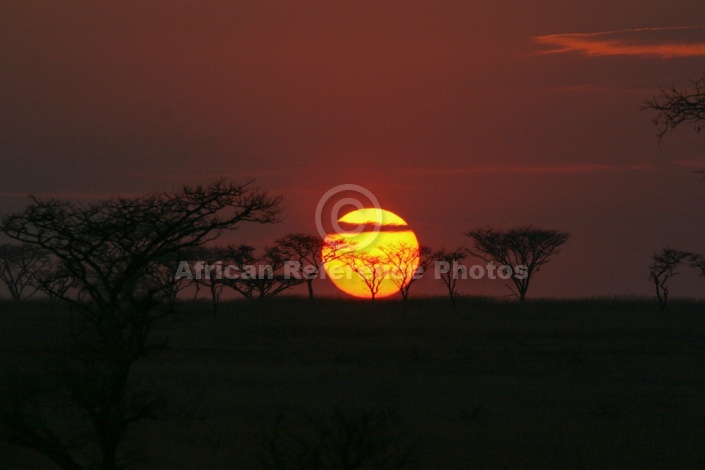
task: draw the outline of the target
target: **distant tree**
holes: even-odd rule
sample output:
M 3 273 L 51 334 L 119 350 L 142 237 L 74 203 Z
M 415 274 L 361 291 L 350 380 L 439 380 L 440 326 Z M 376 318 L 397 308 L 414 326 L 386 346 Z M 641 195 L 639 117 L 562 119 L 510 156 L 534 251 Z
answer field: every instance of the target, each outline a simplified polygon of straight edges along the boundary
M 250 271 L 257 268 L 258 259 L 255 255 L 256 248 L 250 245 L 243 244 L 238 246 L 230 245 L 220 250 L 222 254 L 221 261 L 228 266 L 233 266 L 237 269 L 232 273 L 233 278 L 229 279 L 223 279 L 222 283 L 239 293 L 249 300 L 253 299 L 255 295 L 255 287 L 256 283 L 249 281 L 248 277 L 256 277 L 258 273 Z
M 178 277 L 176 274 L 182 262 L 194 259 L 200 248 L 194 248 L 184 249 L 177 252 L 167 254 L 155 260 L 150 266 L 148 271 L 153 278 L 153 282 L 157 285 L 161 285 L 165 287 L 165 299 L 167 304 L 171 306 L 175 305 L 178 295 L 182 291 L 196 282 L 186 276 Z
M 224 278 L 225 284 L 248 299 L 262 299 L 268 296 L 273 296 L 305 281 L 293 276 L 286 275 L 283 271 L 288 258 L 285 252 L 279 246 L 266 247 L 262 256 L 256 258 L 254 247 L 244 245 L 229 253 L 227 263 L 238 268 L 236 276 Z
M 661 312 L 666 311 L 669 295 L 669 289 L 668 282 L 670 278 L 678 274 L 675 270 L 677 266 L 688 259 L 697 260 L 697 257 L 691 253 L 677 250 L 667 247 L 652 256 L 652 263 L 650 266 L 650 272 L 649 279 L 654 282 L 657 297 Z
M 323 265 L 323 259 L 322 252 L 325 244 L 323 239 L 319 236 L 302 233 L 292 233 L 275 240 L 275 244 L 290 261 L 298 263 L 297 271 L 307 284 L 308 294 L 310 300 L 314 299 L 313 283 Z
M 48 295 L 51 300 L 56 300 L 67 295 L 70 289 L 77 287 L 74 279 L 61 261 L 51 259 L 49 263 L 36 275 L 36 284 L 41 291 Z
M 371 300 L 375 300 L 383 282 L 388 276 L 392 269 L 387 258 L 383 253 L 373 254 L 358 250 L 351 250 L 344 253 L 340 258 L 346 266 L 362 280 L 370 293 Z
M 0 281 L 6 286 L 12 299 L 16 301 L 33 296 L 39 289 L 40 285 L 39 281 L 44 271 L 51 264 L 47 251 L 37 246 L 26 244 L 7 244 L 0 244 Z
M 430 258 L 434 261 L 436 267 L 435 272 L 436 278 L 441 280 L 448 292 L 453 308 L 456 308 L 456 300 L 458 293 L 456 288 L 458 280 L 461 278 L 460 273 L 461 269 L 460 264 L 469 254 L 465 248 L 460 247 L 452 251 L 441 249 L 433 254 Z
M 275 240 L 275 244 L 287 260 L 297 263 L 298 275 L 307 283 L 308 295 L 310 300 L 314 299 L 313 283 L 324 264 L 340 257 L 344 252 L 350 248 L 350 244 L 343 239 L 334 237 L 324 239 L 315 235 L 300 233 L 292 233 Z
M 653 120 L 654 124 L 659 130 L 659 138 L 663 137 L 667 132 L 684 123 L 692 123 L 698 132 L 705 127 L 705 73 L 701 78 L 691 81 L 692 89 L 679 90 L 674 86 L 661 90 L 661 94 L 646 102 L 643 108 L 658 111 Z
M 490 228 L 482 228 L 469 231 L 465 234 L 474 241 L 474 249 L 470 250 L 471 254 L 488 262 L 496 261 L 512 270 L 511 279 L 514 285 L 514 289 L 510 288 L 520 301 L 524 301 L 533 276 L 548 262 L 551 257 L 559 252 L 559 248 L 569 239 L 569 233 L 553 230 L 540 229 L 530 226 L 521 226 L 507 230 L 497 230 Z M 517 266 L 522 272 L 517 272 Z
M 705 277 L 705 255 L 699 254 L 692 254 L 690 260 L 690 266 L 699 269 L 701 276 Z
M 105 470 L 118 468 L 118 448 L 131 424 L 155 413 L 163 402 L 152 393 L 134 391 L 127 384 L 135 361 L 164 345 L 151 339 L 155 322 L 171 313 L 173 309 L 165 301 L 170 287 L 159 282 L 151 269 L 165 257 L 205 243 L 245 222 L 271 223 L 278 220 L 281 197 L 272 197 L 252 187 L 250 181 L 242 184 L 222 180 L 208 186 L 186 187 L 171 193 L 156 193 L 134 198 L 113 198 L 85 204 L 53 199 L 43 200 L 33 197 L 29 206 L 21 212 L 4 217 L 0 223 L 0 230 L 12 238 L 48 251 L 61 263 L 61 268 L 76 287 L 72 290 L 53 292 L 57 298 L 73 306 L 80 319 L 73 334 L 74 354 L 60 377 L 62 397 L 68 397 L 87 419 L 99 457 L 99 467 Z M 85 448 L 75 449 L 76 440 L 52 431 L 45 416 L 35 416 L 32 408 L 22 407 L 24 400 L 0 403 L 0 435 L 18 445 L 38 451 L 65 469 L 95 467 L 92 462 L 80 463 L 84 455 L 91 455 Z
M 404 312 L 408 307 L 409 291 L 411 286 L 416 280 L 420 279 L 423 274 L 433 263 L 435 259 L 431 248 L 426 246 L 411 245 L 405 242 L 400 242 L 379 247 L 386 258 L 386 262 L 392 268 L 388 275 L 390 280 L 397 286 L 402 297 Z
M 217 317 L 219 303 L 225 284 L 224 279 L 214 271 L 217 266 L 230 257 L 233 252 L 238 250 L 234 247 L 229 245 L 224 247 L 218 246 L 205 246 L 199 247 L 191 251 L 190 261 L 194 261 L 193 272 L 189 272 L 191 281 L 196 288 L 196 297 L 201 287 L 206 288 L 210 294 L 213 316 Z

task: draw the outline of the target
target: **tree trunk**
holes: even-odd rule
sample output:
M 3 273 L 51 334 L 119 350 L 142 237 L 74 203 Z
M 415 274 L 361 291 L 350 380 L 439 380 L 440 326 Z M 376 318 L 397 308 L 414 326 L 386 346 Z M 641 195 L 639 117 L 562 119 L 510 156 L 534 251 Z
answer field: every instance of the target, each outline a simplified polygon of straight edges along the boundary
M 7 284 L 8 289 L 11 296 L 12 301 L 17 302 L 21 301 L 21 293 L 19 289 L 16 285 L 12 284 Z
M 313 300 L 314 298 L 314 296 L 312 284 L 313 280 L 311 279 L 307 279 L 307 283 L 309 298 L 309 300 Z
M 128 378 L 134 359 L 124 359 L 113 365 L 107 365 L 113 384 L 103 397 L 103 402 L 99 405 L 100 409 L 93 419 L 94 427 L 99 440 L 101 452 L 101 470 L 117 470 L 117 450 L 125 434 L 128 424 L 125 400 L 125 394 Z
M 210 288 L 212 300 L 212 304 L 213 314 L 214 318 L 217 318 L 218 302 L 218 296 L 215 284 L 211 283 Z
M 102 465 L 101 463 L 102 470 L 117 470 L 117 461 L 116 457 L 117 449 L 117 442 L 105 442 L 101 449 L 102 459 Z

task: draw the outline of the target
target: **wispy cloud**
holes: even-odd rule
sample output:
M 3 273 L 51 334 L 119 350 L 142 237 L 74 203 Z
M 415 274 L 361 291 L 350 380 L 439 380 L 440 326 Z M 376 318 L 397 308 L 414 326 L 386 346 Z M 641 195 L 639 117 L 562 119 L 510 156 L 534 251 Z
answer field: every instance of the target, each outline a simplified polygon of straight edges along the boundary
M 473 175 L 478 174 L 541 174 L 574 175 L 624 171 L 651 171 L 653 167 L 647 164 L 616 165 L 608 164 L 579 163 L 574 163 L 570 164 L 523 165 L 516 164 L 500 165 L 487 165 L 455 168 L 445 167 L 426 168 L 421 171 L 425 174 L 434 174 L 438 175 L 451 174 Z
M 686 27 L 646 28 L 588 33 L 571 33 L 537 36 L 533 38 L 536 43 L 548 47 L 537 52 L 541 54 L 551 54 L 575 52 L 587 56 L 631 56 L 652 57 L 664 59 L 683 57 L 692 57 L 705 56 L 705 27 L 697 26 Z
M 705 169 L 705 156 L 701 156 L 699 157 L 690 158 L 684 159 L 680 159 L 675 161 L 675 165 L 679 167 L 697 170 L 701 170 Z

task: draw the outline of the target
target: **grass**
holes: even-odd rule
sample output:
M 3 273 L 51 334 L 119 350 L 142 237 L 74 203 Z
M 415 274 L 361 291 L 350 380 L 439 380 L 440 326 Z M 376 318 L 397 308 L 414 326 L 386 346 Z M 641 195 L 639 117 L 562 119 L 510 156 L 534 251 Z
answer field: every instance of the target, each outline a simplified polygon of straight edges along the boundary
M 389 442 L 414 456 L 409 468 L 703 468 L 705 462 L 705 302 L 696 300 L 673 301 L 666 314 L 660 314 L 656 302 L 650 299 L 531 300 L 523 304 L 486 298 L 460 298 L 457 310 L 444 298 L 413 298 L 405 315 L 399 301 L 356 301 L 286 297 L 253 301 L 225 301 L 214 319 L 208 302 L 184 302 L 178 305 L 180 319 L 155 331 L 155 335 L 169 338 L 168 348 L 137 364 L 133 379 L 143 387 L 161 392 L 169 401 L 169 412 L 163 420 L 142 422 L 134 426 L 122 450 L 128 468 L 262 468 L 290 457 L 291 468 L 305 467 L 301 449 L 341 448 L 355 429 L 385 429 L 364 442 Z M 67 337 L 68 313 L 55 305 L 40 301 L 20 304 L 0 303 L 0 368 L 38 371 Z M 42 468 L 44 461 L 0 442 L 0 465 L 9 468 Z M 367 423 L 359 420 L 392 414 L 395 420 Z M 335 442 L 325 441 L 316 428 L 341 437 Z

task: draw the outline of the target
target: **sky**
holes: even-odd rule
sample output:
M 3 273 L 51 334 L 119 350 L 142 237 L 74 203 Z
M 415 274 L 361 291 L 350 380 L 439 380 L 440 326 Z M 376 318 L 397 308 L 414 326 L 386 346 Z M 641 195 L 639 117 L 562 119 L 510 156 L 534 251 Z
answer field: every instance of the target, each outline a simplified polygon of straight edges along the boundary
M 28 194 L 84 200 L 170 189 L 186 184 L 204 184 L 221 177 L 239 180 L 255 176 L 257 186 L 284 197 L 285 219 L 275 226 L 243 227 L 231 236 L 240 243 L 265 244 L 289 232 L 315 232 L 315 207 L 325 191 L 339 184 L 358 184 L 370 190 L 385 208 L 403 216 L 422 243 L 438 248 L 470 245 L 463 232 L 479 227 L 507 228 L 527 224 L 570 232 L 571 240 L 537 276 L 528 296 L 573 297 L 653 294 L 647 271 L 651 254 L 666 245 L 705 253 L 705 183 L 692 171 L 705 168 L 705 137 L 686 125 L 658 140 L 652 112 L 641 110 L 643 103 L 671 84 L 682 87 L 705 72 L 705 7 L 701 0 L 669 2 L 616 0 L 588 2 L 546 0 L 536 2 L 398 1 L 194 1 L 52 2 L 0 0 L 0 213 L 22 209 Z M 705 280 L 685 269 L 671 284 L 671 295 L 704 297 Z M 469 281 L 458 286 L 463 295 L 503 295 L 508 292 L 500 281 Z M 441 292 L 440 284 L 430 279 L 418 292 Z

